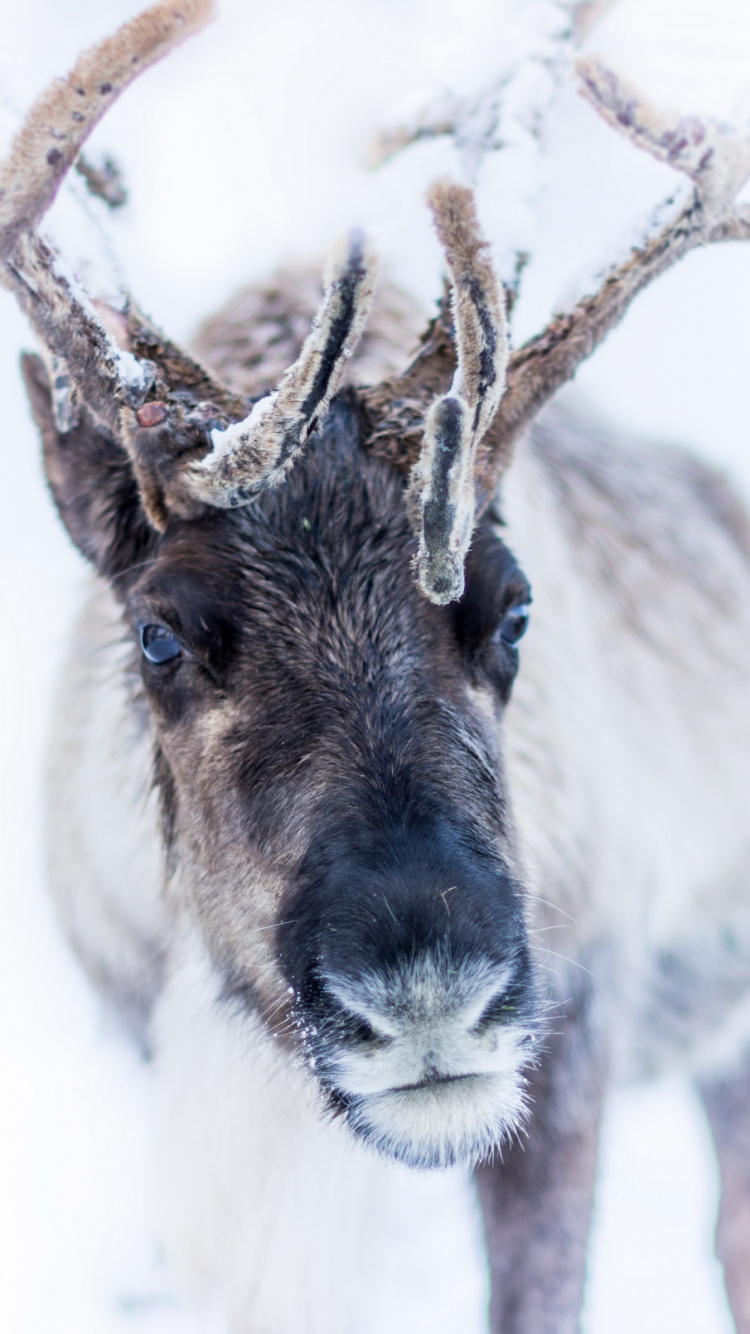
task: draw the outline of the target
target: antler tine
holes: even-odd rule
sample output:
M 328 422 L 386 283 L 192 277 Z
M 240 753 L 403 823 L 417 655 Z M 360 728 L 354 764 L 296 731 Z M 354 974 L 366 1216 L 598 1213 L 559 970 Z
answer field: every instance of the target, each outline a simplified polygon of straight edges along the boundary
M 246 418 L 225 429 L 212 430 L 212 451 L 190 467 L 183 480 L 191 498 L 216 506 L 231 508 L 243 505 L 261 490 L 278 485 L 325 413 L 338 388 L 347 362 L 359 342 L 373 299 L 376 269 L 362 232 L 351 233 L 344 258 L 334 261 L 322 303 L 296 362 L 284 374 L 277 390 L 256 403 Z
M 413 123 L 389 132 L 379 140 L 370 159 L 374 165 L 421 139 L 445 135 L 452 139 L 467 180 L 475 180 L 486 158 L 511 146 L 522 146 L 527 164 L 526 201 L 529 205 L 541 182 L 543 133 L 574 49 L 616 0 L 528 0 L 529 11 L 500 63 L 496 77 L 475 96 L 443 95 Z M 451 380 L 455 362 L 451 334 L 441 316 L 426 331 L 417 357 L 404 374 L 362 391 L 370 428 L 368 450 L 407 472 L 421 448 L 425 412 L 437 393 L 444 392 Z M 518 247 L 519 238 L 504 237 L 507 244 L 497 256 L 506 286 L 508 307 L 517 294 L 520 275 L 528 255 Z
M 410 476 L 410 512 L 420 540 L 416 563 L 419 588 L 431 601 L 441 605 L 461 596 L 464 582 L 463 565 L 474 527 L 475 513 L 474 477 L 481 441 L 496 411 L 504 389 L 508 350 L 503 291 L 488 256 L 489 247 L 478 227 L 473 190 L 447 181 L 434 184 L 428 198 L 450 273 L 457 356 L 457 367 L 450 390 L 433 404 L 426 416 L 421 454 Z
M 64 373 L 102 423 L 116 432 L 121 405 L 142 403 L 160 372 L 169 388 L 176 376 L 224 404 L 228 396 L 196 364 L 154 332 L 130 303 L 118 320 L 125 343 L 147 353 L 143 362 L 111 338 L 91 301 L 56 253 L 34 230 L 54 200 L 61 183 L 94 127 L 123 90 L 141 73 L 206 23 L 214 11 L 214 0 L 161 0 L 82 55 L 67 78 L 56 80 L 33 104 L 0 171 L 0 279 L 15 295 L 55 366 L 65 363 Z M 71 425 L 69 411 L 63 430 Z
M 6 254 L 22 231 L 32 231 L 52 204 L 60 184 L 89 135 L 124 89 L 140 74 L 207 22 L 214 12 L 215 0 L 163 0 L 121 26 L 116 32 L 82 54 L 67 78 L 55 80 L 37 99 L 12 144 L 10 153 L 0 172 L 0 252 Z
M 692 179 L 708 213 L 715 215 L 730 207 L 750 174 L 750 127 L 740 128 L 713 119 L 667 114 L 652 106 L 637 89 L 595 57 L 584 57 L 575 62 L 580 81 L 579 91 L 612 127 L 658 159 Z
M 617 0 L 575 0 L 570 9 L 575 37 L 580 41 L 586 37 L 601 19 L 615 4 Z

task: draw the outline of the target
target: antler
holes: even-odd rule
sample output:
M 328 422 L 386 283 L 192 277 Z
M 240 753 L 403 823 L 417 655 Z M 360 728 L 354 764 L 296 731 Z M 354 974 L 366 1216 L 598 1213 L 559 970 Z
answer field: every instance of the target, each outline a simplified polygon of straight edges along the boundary
M 120 311 L 94 304 L 37 228 L 93 128 L 132 79 L 205 24 L 214 12 L 214 0 L 161 0 L 80 57 L 68 78 L 54 82 L 32 107 L 0 172 L 0 281 L 13 292 L 44 346 L 53 385 L 58 429 L 63 433 L 75 426 L 81 406 L 128 448 L 146 510 L 155 527 L 163 529 L 171 512 L 189 517 L 206 505 L 242 505 L 262 487 L 275 485 L 327 408 L 361 332 L 373 291 L 372 261 L 366 259 L 361 239 L 351 244 L 347 258 L 338 266 L 298 362 L 285 374 L 277 394 L 248 414 L 248 401 L 233 394 L 155 328 L 126 294 Z
M 113 100 L 137 75 L 210 18 L 214 0 L 162 0 L 83 56 L 67 79 L 55 83 L 34 105 L 0 173 L 0 278 L 15 294 L 44 345 L 53 382 L 58 432 L 71 430 L 81 410 L 128 448 L 147 514 L 156 528 L 164 528 L 170 513 L 189 517 L 207 506 L 235 507 L 280 480 L 327 409 L 363 328 L 373 293 L 373 269 L 360 236 L 351 237 L 347 254 L 335 268 L 309 338 L 275 392 L 253 406 L 231 393 L 150 324 L 127 295 L 120 311 L 95 306 L 36 228 L 87 137 Z M 447 302 L 425 336 L 420 354 L 404 376 L 360 393 L 371 428 L 368 448 L 411 474 L 408 509 L 420 543 L 415 565 L 421 590 L 435 603 L 461 596 L 464 560 L 478 509 L 485 505 L 510 459 L 513 442 L 549 398 L 622 316 L 637 292 L 692 248 L 718 240 L 750 238 L 750 210 L 734 203 L 750 172 L 750 128 L 738 131 L 714 121 L 664 116 L 599 63 L 579 61 L 583 93 L 613 126 L 693 180 L 691 198 L 668 201 L 651 233 L 601 279 L 598 287 L 507 359 L 504 295 L 490 265 L 468 188 L 442 183 L 432 190 L 430 201 L 452 282 L 451 330 Z M 578 18 L 587 11 L 580 3 L 571 8 Z
M 191 494 L 219 507 L 235 507 L 245 503 L 262 487 L 279 482 L 327 410 L 345 368 L 361 337 L 374 294 L 374 265 L 366 250 L 365 239 L 361 232 L 352 232 L 344 261 L 335 265 L 321 306 L 297 361 L 283 376 L 277 391 L 256 402 L 246 419 L 223 430 L 212 430 L 212 452 L 193 465 L 186 479 Z
M 720 241 L 750 239 L 750 207 L 736 204 L 737 195 L 750 176 L 750 127 L 739 129 L 708 119 L 669 116 L 654 109 L 640 94 L 595 59 L 577 61 L 582 93 L 608 122 L 636 144 L 689 177 L 694 187 L 686 201 L 683 194 L 668 199 L 657 212 L 653 228 L 625 259 L 600 276 L 596 290 L 580 299 L 569 311 L 556 315 L 547 327 L 511 355 L 507 371 L 507 390 L 486 435 L 474 482 L 481 504 L 489 500 L 511 459 L 514 442 L 558 388 L 569 379 L 625 313 L 637 293 L 694 248 Z M 441 315 L 429 328 L 418 356 L 404 376 L 364 392 L 371 423 L 370 449 L 405 470 L 419 458 L 422 419 L 438 384 L 444 386 L 451 367 L 451 340 Z
M 426 415 L 421 453 L 410 478 L 410 510 L 418 535 L 417 575 L 420 588 L 431 601 L 442 605 L 460 596 L 464 585 L 463 564 L 473 531 L 475 514 L 474 481 L 478 450 L 503 394 L 508 351 L 503 293 L 488 256 L 489 246 L 480 233 L 471 189 L 444 181 L 433 185 L 428 197 L 451 277 L 453 314 L 456 331 L 457 366 L 449 392 L 436 400 Z
M 507 468 L 515 441 L 557 389 L 568 380 L 622 318 L 639 291 L 697 247 L 725 241 L 750 239 L 750 208 L 734 201 L 750 175 L 750 128 L 739 129 L 707 118 L 673 116 L 657 111 L 634 89 L 593 57 L 577 61 L 582 93 L 613 127 L 694 182 L 694 190 L 668 198 L 656 212 L 652 229 L 621 264 L 614 265 L 601 276 L 597 290 L 578 301 L 569 311 L 555 316 L 546 329 L 515 352 L 509 364 L 508 390 L 488 441 L 488 464 L 482 483 L 488 486 Z
M 73 383 L 90 408 L 110 429 L 116 429 L 120 405 L 142 403 L 158 372 L 150 361 L 140 362 L 109 335 L 91 302 L 50 246 L 36 232 L 36 227 L 53 202 L 63 180 L 92 130 L 123 90 L 143 71 L 206 23 L 213 10 L 213 0 L 167 1 L 144 12 L 82 56 L 66 80 L 56 80 L 36 101 L 11 146 L 10 154 L 0 170 L 0 278 L 16 297 L 50 356 L 67 364 Z M 136 336 L 145 322 L 134 316 L 126 322 Z M 201 380 L 197 367 L 190 362 L 191 380 Z M 177 349 L 165 348 L 174 359 Z

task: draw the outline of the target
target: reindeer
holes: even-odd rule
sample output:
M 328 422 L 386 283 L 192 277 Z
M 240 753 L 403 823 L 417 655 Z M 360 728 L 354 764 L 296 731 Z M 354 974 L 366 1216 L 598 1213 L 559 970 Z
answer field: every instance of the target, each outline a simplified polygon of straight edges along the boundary
M 335 258 L 309 333 L 298 334 L 306 291 L 283 277 L 241 297 L 202 329 L 195 360 L 161 334 L 128 294 L 119 308 L 91 300 L 37 228 L 92 128 L 131 80 L 209 18 L 211 0 L 162 0 L 89 52 L 32 107 L 0 176 L 0 271 L 42 344 L 22 365 L 52 495 L 71 538 L 94 567 L 94 585 L 75 632 L 55 723 L 49 787 L 50 874 L 63 926 L 93 982 L 126 1016 L 153 1060 L 159 1105 L 163 1237 L 176 1278 L 197 1303 L 214 1303 L 231 1334 L 322 1334 L 418 1328 L 396 1290 L 399 1271 L 419 1291 L 424 1329 L 559 1334 L 578 1328 L 602 1099 L 613 1081 L 682 1061 L 700 1089 L 716 1142 L 723 1185 L 717 1243 L 738 1332 L 750 1332 L 750 902 L 747 885 L 750 826 L 750 525 L 723 477 L 676 449 L 628 442 L 549 401 L 651 280 L 696 246 L 750 237 L 750 210 L 734 202 L 750 171 L 747 131 L 661 116 L 612 73 L 589 59 L 578 66 L 586 95 L 611 124 L 691 180 L 646 238 L 585 297 L 522 347 L 509 351 L 504 300 L 467 186 L 438 181 L 429 195 L 451 287 L 406 371 L 404 301 L 386 290 L 374 307 L 374 260 L 358 232 Z M 565 940 L 554 973 L 545 968 L 550 928 Z M 488 1327 L 481 1279 L 482 1246 L 492 1275 Z M 458 1274 L 461 1246 L 476 1266 L 467 1289 Z

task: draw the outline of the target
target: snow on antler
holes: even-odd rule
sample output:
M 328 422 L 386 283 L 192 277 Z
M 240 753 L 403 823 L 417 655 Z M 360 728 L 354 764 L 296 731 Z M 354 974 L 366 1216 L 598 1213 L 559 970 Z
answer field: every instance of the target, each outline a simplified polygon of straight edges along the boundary
M 121 405 L 141 403 L 155 380 L 155 368 L 148 358 L 139 359 L 119 343 L 75 275 L 37 229 L 91 131 L 125 88 L 142 72 L 205 24 L 213 13 L 213 0 L 161 0 L 81 55 L 67 78 L 54 80 L 32 106 L 12 142 L 7 158 L 0 167 L 0 282 L 12 292 L 43 344 L 55 380 L 67 379 L 97 417 L 111 429 L 116 429 Z M 61 418 L 67 425 L 73 418 L 72 398 L 60 400 Z
M 532 207 L 544 178 L 544 133 L 559 90 L 581 38 L 613 0 L 525 0 L 508 19 L 497 74 L 480 92 L 465 96 L 446 90 L 411 121 L 382 132 L 373 146 L 368 160 L 377 167 L 413 144 L 429 139 L 444 138 L 458 151 L 461 176 L 467 183 L 484 187 L 483 210 L 487 215 L 488 195 L 497 200 L 497 212 L 503 219 L 503 236 L 495 236 L 494 256 L 497 269 L 512 299 L 516 293 L 533 223 Z
M 559 387 L 568 380 L 622 318 L 635 297 L 648 284 L 693 249 L 720 241 L 750 239 L 750 206 L 735 203 L 737 196 L 750 176 L 750 128 L 696 117 L 671 116 L 653 107 L 647 99 L 596 60 L 580 62 L 581 92 L 612 127 L 693 181 L 694 189 L 671 196 L 655 213 L 651 227 L 630 248 L 625 257 L 597 274 L 584 294 L 568 309 L 555 315 L 546 328 L 510 355 L 505 394 L 485 437 L 474 480 L 478 511 L 490 499 L 511 459 L 514 442 Z M 370 419 L 370 449 L 407 471 L 419 456 L 423 417 L 450 368 L 450 333 L 443 315 L 427 331 L 420 353 L 404 375 L 364 393 Z
M 15 136 L 6 160 L 0 167 L 0 281 L 13 292 L 44 347 L 52 411 L 57 430 L 69 432 L 82 409 L 123 442 L 129 451 L 147 515 L 156 529 L 164 529 L 172 512 L 190 517 L 209 505 L 224 507 L 244 504 L 260 487 L 276 484 L 324 415 L 361 334 L 373 293 L 374 269 L 361 234 L 352 238 L 346 258 L 335 270 L 317 318 L 298 359 L 283 376 L 277 392 L 248 413 L 248 401 L 232 393 L 150 324 L 125 292 L 112 308 L 93 297 L 37 229 L 92 129 L 133 79 L 207 22 L 214 13 L 214 0 L 160 0 L 81 55 L 67 78 L 55 80 L 35 102 Z
M 372 146 L 370 157 L 372 165 L 379 165 L 401 150 L 420 140 L 446 136 L 452 138 L 459 150 L 463 173 L 474 183 L 484 155 L 506 148 L 520 137 L 538 140 L 543 120 L 580 30 L 575 20 L 581 6 L 568 0 L 536 0 L 518 13 L 515 27 L 505 33 L 503 57 L 497 75 L 477 94 L 464 96 L 445 90 L 411 122 L 383 131 Z
M 555 315 L 547 327 L 514 353 L 509 364 L 507 392 L 488 436 L 489 458 L 480 483 L 489 489 L 509 463 L 514 441 L 552 395 L 576 370 L 624 315 L 636 295 L 654 279 L 695 248 L 722 241 L 750 239 L 750 208 L 735 201 L 750 176 L 750 129 L 705 118 L 671 115 L 655 108 L 648 99 L 596 59 L 578 61 L 581 93 L 608 123 L 635 143 L 694 182 L 686 202 L 679 194 L 666 200 L 654 214 L 654 225 L 632 247 L 624 259 L 601 272 L 589 291 L 568 310 Z
M 286 370 L 276 391 L 256 403 L 247 417 L 222 430 L 212 430 L 212 450 L 192 467 L 185 479 L 192 497 L 226 509 L 245 504 L 260 490 L 278 485 L 325 413 L 339 386 L 347 362 L 357 347 L 372 303 L 375 281 L 375 263 L 361 232 L 353 232 L 349 238 L 345 256 L 335 258 L 324 298 L 296 362 Z

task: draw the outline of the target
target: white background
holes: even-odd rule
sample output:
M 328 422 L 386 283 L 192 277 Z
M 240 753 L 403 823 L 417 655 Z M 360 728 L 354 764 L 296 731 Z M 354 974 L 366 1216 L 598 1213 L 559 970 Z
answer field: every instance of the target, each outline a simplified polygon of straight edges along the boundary
M 378 173 L 361 166 L 374 134 L 447 87 L 468 93 L 490 78 L 503 48 L 503 0 L 224 0 L 218 23 L 135 84 L 97 132 L 91 150 L 114 149 L 125 169 L 132 203 L 111 225 L 132 289 L 167 331 L 181 339 L 240 282 L 261 275 L 284 259 L 315 259 L 351 223 L 366 223 L 392 273 L 427 305 L 440 288 L 440 261 L 421 199 L 423 184 L 449 164 L 444 145 L 424 145 Z M 88 988 L 60 941 L 44 889 L 40 826 L 40 774 L 52 683 L 85 572 L 52 513 L 17 372 L 17 351 L 33 343 L 9 297 L 0 293 L 0 583 L 1 626 L 0 975 L 0 1330 L 23 1334 L 177 1334 L 192 1327 L 170 1302 L 168 1283 L 155 1266 L 148 1193 L 149 1082 L 135 1056 L 104 1026 Z M 587 1334 L 715 1334 L 730 1329 L 715 1265 L 708 1259 L 717 1191 L 707 1132 L 686 1087 L 677 1074 L 658 1086 L 615 1094 L 608 1112 L 587 1315 Z M 750 249 L 735 245 L 691 257 L 647 292 L 577 380 L 610 417 L 639 431 L 680 440 L 727 466 L 749 494 L 748 403 Z M 516 322 L 516 340 L 539 328 L 570 283 L 613 248 L 674 183 L 671 173 L 617 138 L 572 91 L 564 93 L 549 136 L 550 179 L 539 209 L 536 248 Z M 738 98 L 748 108 L 750 8 L 745 0 L 620 0 L 587 42 L 663 103 L 728 116 Z M 0 24 L 0 92 L 23 107 L 50 76 L 66 71 L 79 49 L 138 8 L 126 0 L 7 0 Z

